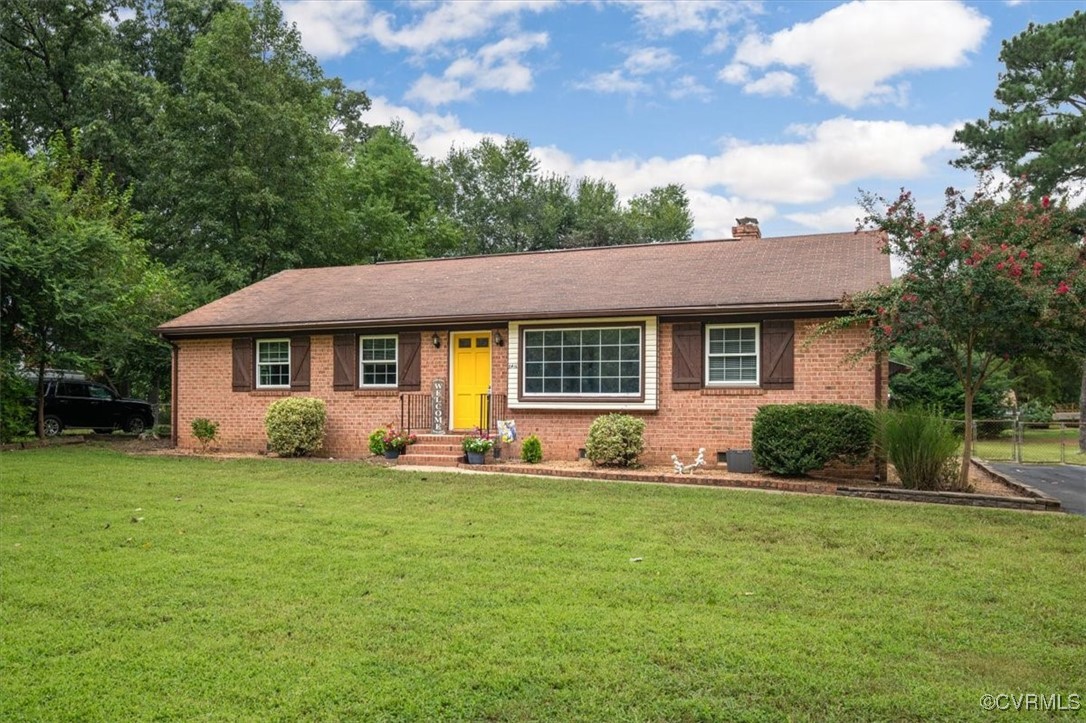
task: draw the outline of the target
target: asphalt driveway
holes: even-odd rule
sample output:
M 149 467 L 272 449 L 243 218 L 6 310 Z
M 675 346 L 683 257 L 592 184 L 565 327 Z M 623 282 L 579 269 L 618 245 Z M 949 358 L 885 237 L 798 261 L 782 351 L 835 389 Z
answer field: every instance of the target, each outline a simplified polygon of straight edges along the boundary
M 1060 500 L 1062 508 L 1068 512 L 1086 516 L 1086 467 L 1082 466 L 1066 465 L 1052 466 L 1010 463 L 989 463 L 991 467 L 1036 489 Z

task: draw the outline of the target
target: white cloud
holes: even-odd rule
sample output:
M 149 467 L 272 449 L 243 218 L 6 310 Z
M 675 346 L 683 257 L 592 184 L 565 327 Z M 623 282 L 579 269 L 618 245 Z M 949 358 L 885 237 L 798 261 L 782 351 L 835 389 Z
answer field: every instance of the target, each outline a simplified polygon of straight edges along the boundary
M 678 59 L 676 55 L 665 48 L 653 47 L 646 47 L 635 50 L 629 54 L 624 63 L 625 69 L 636 76 L 666 70 L 674 66 Z
M 743 84 L 748 82 L 750 75 L 748 66 L 742 63 L 731 63 L 719 71 L 718 78 L 723 81 L 730 84 Z
M 347 0 L 301 0 L 280 3 L 286 22 L 297 24 L 305 49 L 319 58 L 333 58 L 349 54 L 369 33 L 370 11 L 366 2 Z
M 853 204 L 833 207 L 813 212 L 801 212 L 785 214 L 785 218 L 813 230 L 823 232 L 847 230 L 857 228 L 857 219 L 862 219 L 866 213 L 858 206 Z
M 546 46 L 549 38 L 545 32 L 513 36 L 485 46 L 472 55 L 465 55 L 452 62 L 440 78 L 425 73 L 407 91 L 405 98 L 419 100 L 433 106 L 471 98 L 478 90 L 493 90 L 511 93 L 520 93 L 530 90 L 533 85 L 532 71 L 521 61 L 521 55 L 533 49 Z
M 388 125 L 396 121 L 402 122 L 405 133 L 413 138 L 415 145 L 424 156 L 435 158 L 444 158 L 452 147 L 464 148 L 475 145 L 485 138 L 499 141 L 504 138 L 504 134 L 480 132 L 463 127 L 455 115 L 430 112 L 418 112 L 404 106 L 395 105 L 383 96 L 371 97 L 371 107 L 364 117 L 365 122 L 375 125 Z
M 903 87 L 886 84 L 887 79 L 909 71 L 955 67 L 967 63 L 967 54 L 978 50 L 991 22 L 976 10 L 955 0 L 880 2 L 856 0 L 836 7 L 810 22 L 798 24 L 767 37 L 752 35 L 741 41 L 734 60 L 760 69 L 775 65 L 807 68 L 819 92 L 837 103 L 853 108 L 868 102 L 901 102 Z
M 675 100 L 679 100 L 692 97 L 704 101 L 711 99 L 711 91 L 705 86 L 700 84 L 694 76 L 690 75 L 684 75 L 673 83 L 667 93 L 670 98 Z
M 797 80 L 796 76 L 786 71 L 772 71 L 757 80 L 747 83 L 743 87 L 744 93 L 768 96 L 790 96 L 794 90 Z
M 344 56 L 362 42 L 371 40 L 388 50 L 401 50 L 420 53 L 446 49 L 449 45 L 481 36 L 500 24 L 526 13 L 538 13 L 556 6 L 554 0 L 532 0 L 521 2 L 457 2 L 427 3 L 420 6 L 424 11 L 410 22 L 398 24 L 395 15 L 386 11 L 374 11 L 371 5 L 363 0 L 283 0 L 281 4 L 286 20 L 297 24 L 307 50 L 321 58 Z
M 824 202 L 843 188 L 867 179 L 892 179 L 896 183 L 928 174 L 930 164 L 952 148 L 953 125 L 914 126 L 900 121 L 869 121 L 839 118 L 792 130 L 801 132 L 795 143 L 751 144 L 732 139 L 716 156 L 694 154 L 678 157 L 579 159 L 552 145 L 532 149 L 544 170 L 569 176 L 603 178 L 614 183 L 621 197 L 626 199 L 666 183 L 681 183 L 686 189 L 695 216 L 697 237 L 727 236 L 735 217 L 751 215 L 764 221 L 777 215 L 775 204 L 804 204 Z M 419 113 L 376 96 L 365 120 L 379 125 L 399 119 L 424 155 L 443 158 L 452 146 L 472 146 L 484 138 L 500 140 L 503 136 L 464 128 L 455 114 Z M 851 208 L 837 207 L 818 212 L 797 211 L 787 218 L 812 228 L 852 229 L 856 216 Z
M 707 50 L 722 51 L 729 43 L 728 30 L 751 16 L 762 12 L 762 3 L 756 0 L 745 0 L 741 2 L 720 2 L 716 0 L 625 0 L 621 4 L 633 12 L 643 33 L 651 37 L 669 37 L 682 33 L 711 33 L 715 36 Z
M 625 76 L 622 70 L 617 69 L 609 72 L 594 74 L 586 80 L 574 84 L 574 89 L 587 90 L 603 93 L 636 94 L 648 91 L 650 87 L 643 81 Z

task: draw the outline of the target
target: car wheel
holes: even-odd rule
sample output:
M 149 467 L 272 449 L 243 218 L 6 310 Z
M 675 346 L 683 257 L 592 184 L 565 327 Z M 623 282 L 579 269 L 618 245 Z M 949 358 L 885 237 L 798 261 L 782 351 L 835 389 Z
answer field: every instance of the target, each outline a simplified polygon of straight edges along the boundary
M 63 425 L 60 419 L 54 416 L 45 416 L 43 423 L 43 430 L 46 437 L 54 437 L 60 434 L 63 430 Z
M 125 427 L 125 431 L 132 434 L 140 434 L 144 432 L 146 427 L 144 419 L 139 416 L 133 416 L 129 418 Z

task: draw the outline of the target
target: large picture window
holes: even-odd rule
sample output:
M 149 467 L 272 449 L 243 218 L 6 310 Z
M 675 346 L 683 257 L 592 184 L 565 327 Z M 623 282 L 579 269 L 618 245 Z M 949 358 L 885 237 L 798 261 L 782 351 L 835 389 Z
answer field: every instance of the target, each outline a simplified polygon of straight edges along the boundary
M 757 324 L 707 326 L 707 334 L 706 355 L 707 384 L 716 384 L 757 385 L 759 378 L 759 330 Z
M 398 360 L 397 355 L 398 337 L 394 335 L 388 336 L 364 336 L 360 338 L 360 379 L 362 387 L 396 387 L 398 383 Z
M 290 342 L 286 339 L 277 339 L 275 340 L 258 340 L 256 344 L 257 350 L 257 388 L 290 388 Z
M 643 330 L 641 326 L 625 327 L 574 328 L 558 329 L 526 329 L 523 334 L 523 396 L 639 397 L 643 392 L 642 364 Z

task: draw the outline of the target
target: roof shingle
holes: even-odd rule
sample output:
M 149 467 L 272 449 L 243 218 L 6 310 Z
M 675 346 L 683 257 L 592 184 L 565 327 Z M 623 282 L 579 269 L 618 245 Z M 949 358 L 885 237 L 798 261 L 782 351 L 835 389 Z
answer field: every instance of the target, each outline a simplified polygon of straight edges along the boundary
M 880 238 L 874 231 L 758 239 L 682 242 L 440 259 L 284 271 L 163 324 L 158 330 L 166 336 L 248 329 L 328 328 L 611 315 L 639 313 L 706 313 L 771 308 L 833 305 L 845 294 L 868 289 L 890 281 L 889 257 L 880 251 Z

